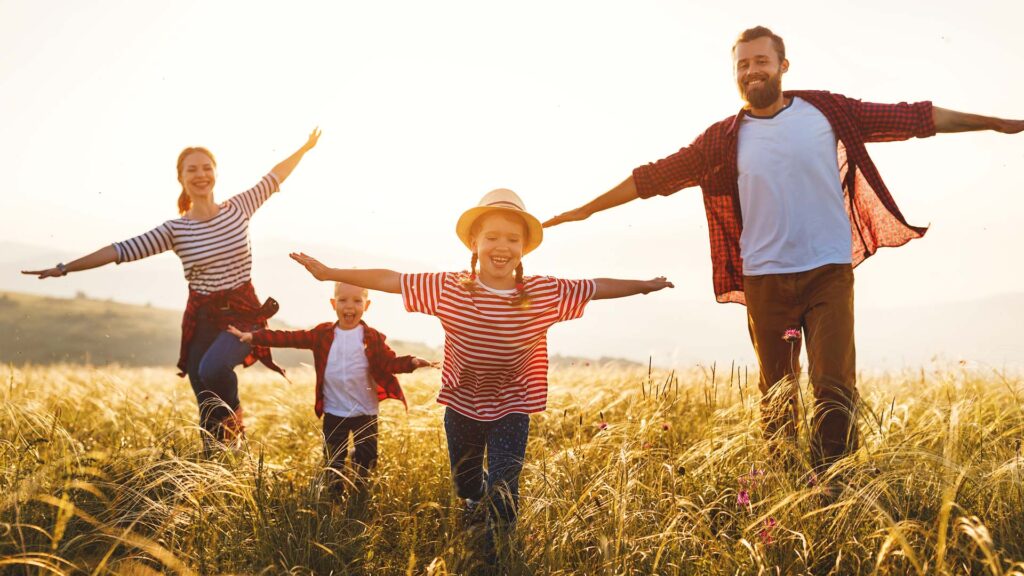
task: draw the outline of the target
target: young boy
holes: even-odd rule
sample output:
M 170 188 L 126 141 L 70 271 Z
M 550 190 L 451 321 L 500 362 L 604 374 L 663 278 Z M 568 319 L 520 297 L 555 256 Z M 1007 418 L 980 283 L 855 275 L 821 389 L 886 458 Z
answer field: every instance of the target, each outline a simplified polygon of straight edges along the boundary
M 398 356 L 385 342 L 385 336 L 362 322 L 362 316 L 370 304 L 367 290 L 337 281 L 334 287 L 334 297 L 330 300 L 338 321 L 320 324 L 311 330 L 282 331 L 266 329 L 251 333 L 242 332 L 231 326 L 227 330 L 243 342 L 264 346 L 309 349 L 313 351 L 316 376 L 316 396 L 315 411 L 318 417 L 322 416 L 326 458 L 331 469 L 343 475 L 348 448 L 349 434 L 353 436 L 354 449 L 352 461 L 358 483 L 364 483 L 378 456 L 377 419 L 379 401 L 391 398 L 406 401 L 395 374 L 411 372 L 418 368 L 433 365 L 429 361 L 412 356 Z

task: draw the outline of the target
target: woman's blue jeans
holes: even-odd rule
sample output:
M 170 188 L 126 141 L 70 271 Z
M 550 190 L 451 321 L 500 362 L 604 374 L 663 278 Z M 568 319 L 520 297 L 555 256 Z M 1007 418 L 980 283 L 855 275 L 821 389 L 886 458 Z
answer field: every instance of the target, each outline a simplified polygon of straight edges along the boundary
M 187 374 L 199 407 L 200 426 L 218 439 L 220 434 L 219 424 L 240 407 L 237 376 L 234 371 L 235 366 L 241 364 L 250 351 L 250 345 L 240 342 L 238 338 L 218 328 L 208 318 L 201 311 L 189 349 L 187 368 Z

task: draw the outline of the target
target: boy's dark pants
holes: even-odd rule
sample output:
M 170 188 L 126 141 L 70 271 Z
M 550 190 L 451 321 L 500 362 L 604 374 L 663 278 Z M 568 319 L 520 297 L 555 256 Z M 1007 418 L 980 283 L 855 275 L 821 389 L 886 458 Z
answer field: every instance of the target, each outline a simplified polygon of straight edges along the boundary
M 514 525 L 517 515 L 519 496 L 519 479 L 524 460 L 529 431 L 529 415 L 516 413 L 507 415 L 494 421 L 477 421 L 447 407 L 444 420 L 453 479 L 458 497 L 479 501 L 487 497 L 489 507 L 494 513 L 494 520 L 508 528 Z M 487 456 L 487 471 L 483 467 L 485 451 Z
M 340 417 L 327 413 L 323 413 L 323 432 L 325 440 L 325 456 L 329 467 L 344 475 L 346 458 L 349 453 L 348 446 L 349 434 L 353 437 L 352 467 L 357 475 L 356 482 L 364 482 L 371 469 L 375 466 L 378 456 L 378 419 L 376 415 L 367 415 L 348 417 Z
M 770 438 L 795 436 L 797 378 L 799 374 L 800 339 L 788 343 L 782 338 L 787 329 L 802 329 L 807 344 L 809 377 L 814 395 L 814 410 L 811 423 L 812 462 L 816 471 L 823 471 L 836 460 L 857 450 L 855 406 L 857 400 L 854 331 L 854 278 L 850 264 L 830 264 L 804 272 L 744 277 L 744 290 L 747 300 L 748 326 L 760 367 L 761 413 L 765 434 Z

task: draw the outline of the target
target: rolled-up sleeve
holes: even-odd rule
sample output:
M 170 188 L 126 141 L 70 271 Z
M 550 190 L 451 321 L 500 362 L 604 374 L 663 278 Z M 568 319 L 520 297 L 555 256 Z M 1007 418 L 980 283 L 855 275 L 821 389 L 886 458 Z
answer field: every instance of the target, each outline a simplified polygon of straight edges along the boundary
M 865 141 L 870 142 L 900 141 L 915 137 L 920 138 L 934 136 L 936 132 L 933 114 L 933 104 L 929 101 L 910 103 L 885 104 L 866 102 L 848 98 L 846 102 Z
M 633 176 L 639 198 L 646 199 L 657 195 L 666 196 L 688 187 L 699 185 L 704 173 L 706 165 L 706 159 L 703 149 L 703 135 L 695 140 L 692 144 L 665 158 L 636 168 L 633 172 Z

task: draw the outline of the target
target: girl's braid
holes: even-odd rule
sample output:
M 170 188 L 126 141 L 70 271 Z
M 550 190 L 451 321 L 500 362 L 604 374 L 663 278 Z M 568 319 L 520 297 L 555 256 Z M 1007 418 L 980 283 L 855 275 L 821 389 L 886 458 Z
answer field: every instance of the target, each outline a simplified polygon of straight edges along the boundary
M 516 293 L 511 303 L 514 306 L 522 308 L 527 308 L 530 304 L 530 297 L 525 288 L 523 266 L 521 260 L 515 269 Z
M 462 286 L 470 292 L 474 292 L 477 288 L 477 279 L 476 268 L 478 261 L 478 254 L 473 251 L 471 260 L 470 273 L 461 282 Z

